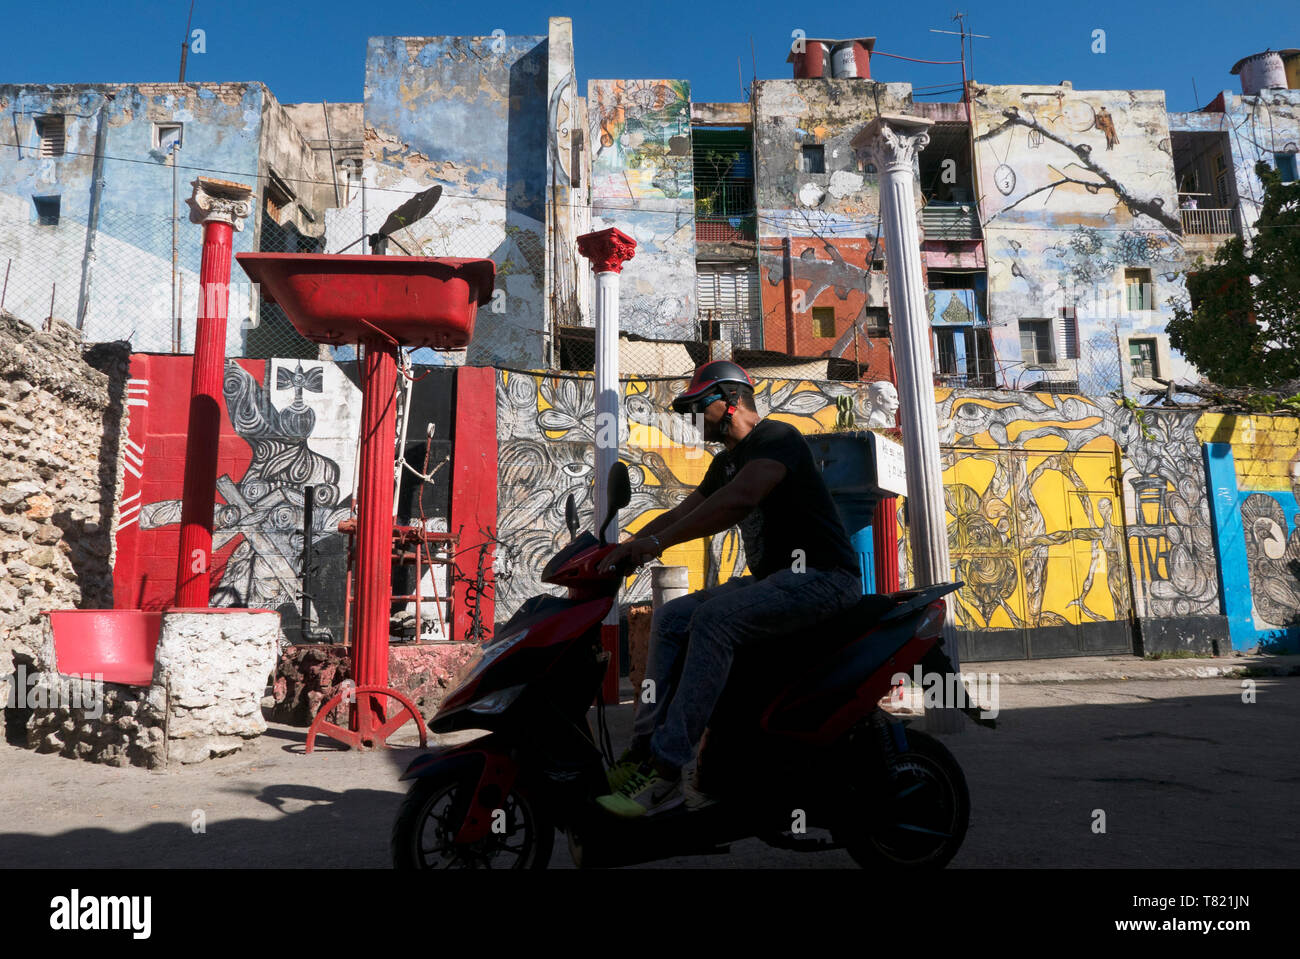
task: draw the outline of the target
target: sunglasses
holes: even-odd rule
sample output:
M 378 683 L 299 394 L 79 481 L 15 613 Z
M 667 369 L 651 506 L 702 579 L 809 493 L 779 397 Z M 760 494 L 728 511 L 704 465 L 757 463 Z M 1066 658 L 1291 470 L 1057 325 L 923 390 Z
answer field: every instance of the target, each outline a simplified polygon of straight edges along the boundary
M 696 416 L 702 415 L 705 409 L 713 403 L 719 400 L 725 400 L 725 395 L 721 392 L 716 392 L 700 398 L 697 398 L 687 405 L 686 412 Z

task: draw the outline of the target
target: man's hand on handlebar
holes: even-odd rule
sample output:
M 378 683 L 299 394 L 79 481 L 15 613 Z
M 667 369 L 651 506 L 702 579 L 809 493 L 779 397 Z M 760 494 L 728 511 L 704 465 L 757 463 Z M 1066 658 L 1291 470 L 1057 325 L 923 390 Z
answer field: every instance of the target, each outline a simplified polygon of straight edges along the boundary
M 662 552 L 652 537 L 638 537 L 619 544 L 601 561 L 598 570 L 602 575 L 618 569 L 628 573 L 657 557 Z

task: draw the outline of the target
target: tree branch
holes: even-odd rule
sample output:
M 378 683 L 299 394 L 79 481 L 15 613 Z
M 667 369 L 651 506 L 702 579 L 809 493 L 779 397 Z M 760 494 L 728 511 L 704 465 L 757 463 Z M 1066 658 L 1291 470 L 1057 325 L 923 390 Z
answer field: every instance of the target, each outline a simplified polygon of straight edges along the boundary
M 1108 172 L 1091 159 L 1092 147 L 1087 144 L 1072 144 L 1034 120 L 1025 118 L 1015 106 L 1001 111 L 1008 120 L 975 139 L 979 141 L 989 138 L 1013 125 L 1019 125 L 1034 130 L 1073 153 L 1084 167 L 1101 178 L 1105 187 L 1115 193 L 1132 212 L 1143 214 L 1161 223 L 1173 232 L 1181 232 L 1180 222 L 1175 215 L 1166 211 L 1154 199 L 1142 200 L 1133 195 Z

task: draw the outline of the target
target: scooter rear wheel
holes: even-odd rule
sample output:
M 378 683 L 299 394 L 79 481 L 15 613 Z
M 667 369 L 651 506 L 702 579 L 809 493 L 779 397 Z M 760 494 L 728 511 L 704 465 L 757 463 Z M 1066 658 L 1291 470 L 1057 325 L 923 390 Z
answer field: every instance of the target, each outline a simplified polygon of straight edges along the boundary
M 468 868 L 543 869 L 548 865 L 554 841 L 554 826 L 544 819 L 525 793 L 516 787 L 501 801 L 500 831 L 490 830 L 484 838 L 474 843 L 456 843 L 455 837 L 464 821 L 479 778 L 475 769 L 464 767 L 416 779 L 402 804 L 393 828 L 390 845 L 395 869 L 445 869 Z
M 960 848 L 968 828 L 970 808 L 969 793 L 962 770 L 952 754 L 938 741 L 922 732 L 907 731 L 908 751 L 897 756 L 893 765 L 894 777 L 875 789 L 876 799 L 850 820 L 843 818 L 832 831 L 856 862 L 864 868 L 890 867 L 911 870 L 938 869 L 946 865 Z

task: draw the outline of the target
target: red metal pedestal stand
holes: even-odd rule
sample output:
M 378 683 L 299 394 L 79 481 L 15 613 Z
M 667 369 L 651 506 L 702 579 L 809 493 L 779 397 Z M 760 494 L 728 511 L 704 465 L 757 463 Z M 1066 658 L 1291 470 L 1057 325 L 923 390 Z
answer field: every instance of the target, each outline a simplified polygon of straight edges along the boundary
M 392 467 L 396 428 L 396 380 L 398 369 L 395 345 L 376 339 L 366 341 L 360 380 L 363 397 L 358 489 L 356 623 L 353 657 L 354 689 L 336 695 L 319 709 L 307 736 L 306 751 L 311 753 L 317 734 L 322 733 L 353 748 L 382 747 L 389 735 L 411 718 L 417 725 L 422 747 L 428 743 L 423 718 L 409 700 L 387 686 L 388 658 L 392 591 L 391 584 L 392 523 L 394 489 Z M 348 730 L 325 719 L 346 696 L 352 704 Z M 390 716 L 380 700 L 385 695 L 402 707 Z
M 356 541 L 356 626 L 352 647 L 352 668 L 355 684 L 322 704 L 308 732 L 305 751 L 312 752 L 318 733 L 354 748 L 379 747 L 409 719 L 415 721 L 422 746 L 427 745 L 427 731 L 419 711 L 405 696 L 387 686 L 392 591 L 391 580 L 396 410 L 397 350 L 401 344 L 447 349 L 463 347 L 471 338 L 476 307 L 491 298 L 495 267 L 491 260 L 313 254 L 240 254 L 239 263 L 285 311 L 293 325 L 307 338 L 326 343 L 362 343 L 366 348 L 360 377 L 363 396 Z M 349 729 L 330 722 L 326 717 L 345 701 L 351 706 Z M 385 709 L 384 697 L 398 704 L 396 709 Z

